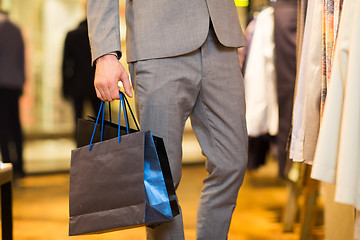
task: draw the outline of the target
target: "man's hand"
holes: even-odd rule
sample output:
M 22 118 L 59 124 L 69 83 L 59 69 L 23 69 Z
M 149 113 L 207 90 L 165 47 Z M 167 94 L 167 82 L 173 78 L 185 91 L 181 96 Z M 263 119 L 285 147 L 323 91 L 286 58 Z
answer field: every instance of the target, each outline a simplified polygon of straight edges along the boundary
M 122 65 L 114 55 L 109 54 L 101 57 L 96 60 L 96 68 L 94 84 L 97 96 L 97 97 L 103 101 L 112 101 L 119 98 L 119 89 L 118 82 L 121 81 L 123 85 L 126 95 L 132 97 L 131 87 L 128 74 Z

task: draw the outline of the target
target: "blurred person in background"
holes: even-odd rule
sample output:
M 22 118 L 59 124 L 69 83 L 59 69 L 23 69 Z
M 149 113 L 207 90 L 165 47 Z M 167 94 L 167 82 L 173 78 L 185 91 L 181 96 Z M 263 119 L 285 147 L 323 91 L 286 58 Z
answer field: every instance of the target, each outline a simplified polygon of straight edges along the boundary
M 62 69 L 63 83 L 63 94 L 65 98 L 70 98 L 72 101 L 75 117 L 75 125 L 78 118 L 83 117 L 84 109 L 84 105 L 86 101 L 90 101 L 94 112 L 96 114 L 100 105 L 100 101 L 97 97 L 93 84 L 95 71 L 95 67 L 91 66 L 91 53 L 88 34 L 87 21 L 83 20 L 76 29 L 69 32 L 66 37 L 64 47 L 64 52 Z
M 2 162 L 12 163 L 15 177 L 24 177 L 23 162 L 23 139 L 19 113 L 19 99 L 22 93 L 25 80 L 24 53 L 24 43 L 20 29 L 13 23 L 9 19 L 6 13 L 0 11 L 0 108 L 1 112 L 0 123 L 0 141 Z

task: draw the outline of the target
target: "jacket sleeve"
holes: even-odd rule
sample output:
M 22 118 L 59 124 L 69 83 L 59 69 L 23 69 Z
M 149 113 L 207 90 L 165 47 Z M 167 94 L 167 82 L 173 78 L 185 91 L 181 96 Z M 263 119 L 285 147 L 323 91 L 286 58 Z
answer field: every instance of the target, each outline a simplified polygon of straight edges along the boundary
M 108 53 L 113 52 L 117 52 L 121 57 L 120 34 L 119 11 L 119 0 L 88 0 L 87 7 L 87 13 L 90 44 L 91 48 L 92 56 L 92 64 L 98 58 Z

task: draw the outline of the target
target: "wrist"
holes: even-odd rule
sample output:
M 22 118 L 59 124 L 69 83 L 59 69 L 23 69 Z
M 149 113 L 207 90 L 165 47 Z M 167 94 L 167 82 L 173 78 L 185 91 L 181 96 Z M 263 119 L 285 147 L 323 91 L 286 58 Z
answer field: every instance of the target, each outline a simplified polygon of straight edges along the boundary
M 117 55 L 111 53 L 107 53 L 109 54 L 106 54 L 96 59 L 96 64 L 98 64 L 105 61 L 114 61 L 114 60 L 118 61 Z
M 120 57 L 118 53 L 116 52 L 111 52 L 105 55 L 113 55 L 118 59 L 116 60 L 120 60 Z

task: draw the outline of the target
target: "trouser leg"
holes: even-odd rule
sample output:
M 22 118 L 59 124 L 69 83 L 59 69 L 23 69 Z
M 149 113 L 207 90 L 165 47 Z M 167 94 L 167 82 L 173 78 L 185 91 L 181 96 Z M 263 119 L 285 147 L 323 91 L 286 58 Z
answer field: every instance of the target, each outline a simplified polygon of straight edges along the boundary
M 79 118 L 83 118 L 84 106 L 84 98 L 82 97 L 77 96 L 73 96 L 73 107 L 74 115 L 75 129 L 77 129 L 78 120 Z M 78 138 L 77 137 L 76 135 L 77 130 L 75 130 L 73 134 L 74 139 Z M 98 112 L 95 112 L 95 117 L 97 113 Z
M 164 141 L 174 182 L 175 188 L 177 188 L 181 179 L 182 159 L 182 138 L 186 119 L 190 114 L 195 103 L 199 89 L 201 66 L 199 51 L 187 55 L 173 58 L 140 61 L 130 65 L 130 70 L 132 73 L 133 85 L 135 89 L 136 107 L 142 130 L 151 130 L 154 135 L 161 137 Z M 182 215 L 175 216 L 174 222 L 164 223 L 155 228 L 147 228 L 148 239 L 161 240 L 180 240 L 184 239 Z
M 16 153 L 17 157 L 14 161 L 14 170 L 15 174 L 20 174 L 18 175 L 22 176 L 24 175 L 23 164 L 23 140 L 22 129 L 20 121 L 19 110 L 19 101 L 20 93 L 16 94 L 14 93 L 13 103 L 11 109 L 10 108 L 11 115 L 10 113 L 11 119 L 11 127 L 14 141 L 15 145 Z
M 4 114 L 0 117 L 0 142 L 2 161 L 5 162 L 10 162 L 9 145 L 10 137 L 9 118 L 9 108 L 10 108 L 8 96 L 8 91 L 5 89 L 1 89 L 0 87 L 0 105 L 1 109 Z
M 231 218 L 235 205 L 239 187 L 242 183 L 246 166 L 247 140 L 245 117 L 244 88 L 236 50 L 222 47 L 212 33 L 202 48 L 186 55 L 171 58 L 140 61 L 130 64 L 130 70 L 135 90 L 136 106 L 142 130 L 151 130 L 155 136 L 163 137 L 167 152 L 174 181 L 175 189 L 179 185 L 181 177 L 182 153 L 182 137 L 186 119 L 191 114 L 193 127 L 204 153 L 209 158 L 206 165 L 209 175 L 205 180 L 200 201 L 198 216 L 198 239 L 215 240 L 226 239 Z M 173 222 L 161 224 L 158 228 L 147 228 L 148 239 L 165 240 L 184 240 L 182 217 L 180 213 Z
M 73 98 L 73 103 L 75 118 L 75 123 L 77 123 L 77 119 L 83 117 L 84 105 L 84 99 L 83 97 L 75 96 Z
M 203 152 L 207 157 L 206 168 L 209 174 L 205 179 L 199 203 L 197 223 L 197 239 L 206 240 L 226 240 L 233 211 L 235 207 L 239 188 L 243 181 L 247 163 L 247 152 L 248 142 L 245 118 L 245 109 L 243 80 L 236 50 L 235 48 L 226 48 L 220 44 L 212 31 L 210 31 L 209 37 L 201 49 L 202 61 L 203 69 L 202 67 L 203 76 L 201 82 L 201 89 L 191 117 L 192 125 Z
M 19 104 L 20 90 L 6 89 L 0 89 L 0 96 L 1 108 L 4 114 L 0 119 L 0 141 L 2 156 L 2 160 L 5 162 L 9 162 L 13 163 L 14 173 L 22 175 L 24 174 L 23 167 L 23 139 L 21 126 L 19 112 Z M 10 151 L 11 148 L 12 150 L 14 145 L 15 151 Z M 14 152 L 17 154 L 10 154 Z
M 101 100 L 96 97 L 90 97 L 89 99 L 91 103 L 93 111 L 95 115 L 98 113 L 101 102 Z

